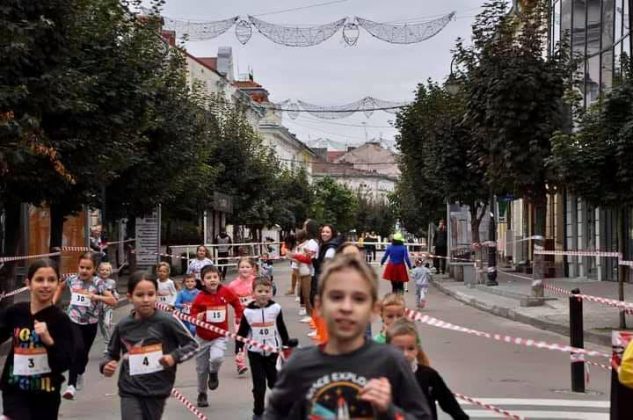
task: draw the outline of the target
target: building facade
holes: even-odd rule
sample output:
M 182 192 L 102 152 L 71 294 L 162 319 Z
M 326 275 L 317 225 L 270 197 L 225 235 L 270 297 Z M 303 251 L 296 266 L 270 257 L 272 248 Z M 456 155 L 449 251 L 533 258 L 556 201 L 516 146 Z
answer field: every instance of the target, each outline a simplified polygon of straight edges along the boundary
M 583 106 L 588 107 L 623 79 L 622 57 L 626 55 L 631 56 L 631 49 L 629 0 L 550 0 L 549 53 L 555 52 L 561 40 L 565 40 L 580 61 L 578 72 L 581 76 L 579 89 L 582 96 Z M 589 249 L 609 251 L 617 251 L 617 216 L 614 211 L 594 207 L 578 197 L 566 192 L 556 195 L 557 202 L 552 222 L 558 235 L 563 234 L 563 245 L 566 250 Z M 565 275 L 572 277 L 582 277 L 610 281 L 617 281 L 617 260 L 613 258 L 585 257 L 561 257 Z M 633 218 L 633 208 L 626 216 L 627 234 L 624 252 L 626 259 L 630 259 L 630 251 L 633 247 L 633 233 L 631 229 Z

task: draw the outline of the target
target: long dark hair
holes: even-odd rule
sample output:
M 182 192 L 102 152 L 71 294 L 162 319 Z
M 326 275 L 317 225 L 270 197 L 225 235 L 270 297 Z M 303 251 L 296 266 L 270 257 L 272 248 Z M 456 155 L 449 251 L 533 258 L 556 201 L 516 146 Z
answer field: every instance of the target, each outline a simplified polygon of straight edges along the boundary
M 59 272 L 57 263 L 53 260 L 48 258 L 44 258 L 33 261 L 29 266 L 27 273 L 27 280 L 31 280 L 37 271 L 41 268 L 52 268 L 57 276 L 59 281 Z
M 318 222 L 312 219 L 307 219 L 305 223 L 304 224 L 308 239 L 312 239 L 319 240 L 320 230 Z
M 326 244 L 322 241 L 321 236 L 321 232 L 323 228 L 328 227 L 331 231 L 332 234 L 330 240 L 326 243 L 328 243 L 337 238 L 338 234 L 338 233 L 334 227 L 330 224 L 325 224 L 323 225 L 322 225 L 319 231 L 319 243 L 322 244 Z

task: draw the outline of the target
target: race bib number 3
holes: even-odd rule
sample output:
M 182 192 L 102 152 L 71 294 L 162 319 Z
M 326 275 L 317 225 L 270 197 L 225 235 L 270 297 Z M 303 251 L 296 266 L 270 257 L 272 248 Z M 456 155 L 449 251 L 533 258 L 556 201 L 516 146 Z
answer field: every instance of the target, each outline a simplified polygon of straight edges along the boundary
M 51 372 L 48 362 L 47 352 L 45 348 L 22 348 L 16 347 L 14 350 L 14 365 L 13 374 L 17 376 L 28 376 L 45 374 Z
M 162 344 L 156 344 L 140 347 L 132 347 L 129 351 L 129 360 L 130 374 L 131 376 L 147 374 L 158 372 L 164 370 L 163 366 L 159 362 L 163 355 Z
M 90 298 L 86 295 L 81 293 L 76 292 L 72 292 L 71 297 L 71 305 L 87 307 L 91 307 L 91 302 Z
M 214 323 L 221 323 L 225 322 L 226 318 L 226 307 L 209 307 L 206 312 L 206 318 L 207 322 Z

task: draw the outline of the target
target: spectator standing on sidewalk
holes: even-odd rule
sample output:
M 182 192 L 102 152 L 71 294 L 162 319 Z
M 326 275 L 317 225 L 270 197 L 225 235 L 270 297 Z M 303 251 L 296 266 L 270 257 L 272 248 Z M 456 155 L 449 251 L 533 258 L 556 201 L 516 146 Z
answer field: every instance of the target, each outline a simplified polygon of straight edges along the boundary
M 218 263 L 223 281 L 225 280 L 228 267 L 228 257 L 230 256 L 230 252 L 232 241 L 231 237 L 227 233 L 225 228 L 222 228 L 219 234 L 215 238 L 214 242 L 217 246 Z
M 439 223 L 439 225 L 435 233 L 433 244 L 435 249 L 434 252 L 436 256 L 433 263 L 437 273 L 445 274 L 446 267 L 447 245 L 447 232 L 445 222 L 442 218 Z

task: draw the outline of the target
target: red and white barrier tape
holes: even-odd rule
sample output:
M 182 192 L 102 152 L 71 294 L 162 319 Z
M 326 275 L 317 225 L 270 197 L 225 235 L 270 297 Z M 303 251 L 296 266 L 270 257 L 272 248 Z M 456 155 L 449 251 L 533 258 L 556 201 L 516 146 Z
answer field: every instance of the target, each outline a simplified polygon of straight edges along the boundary
M 489 339 L 527 347 L 533 347 L 555 351 L 570 353 L 571 352 L 588 356 L 598 356 L 608 358 L 612 357 L 610 355 L 599 351 L 587 350 L 566 345 L 546 342 L 531 339 L 527 339 L 505 335 L 489 333 L 452 324 L 407 308 L 405 311 L 406 315 L 411 319 L 422 323 L 440 328 L 461 332 Z
M 245 337 L 240 336 L 234 333 L 215 326 L 209 323 L 199 320 L 192 316 L 184 314 L 176 309 L 172 311 L 170 306 L 168 305 L 156 302 L 156 307 L 160 309 L 170 311 L 174 317 L 178 318 L 203 328 L 244 343 L 272 353 L 277 353 L 281 350 L 268 345 Z
M 476 405 L 480 406 L 489 410 L 505 416 L 508 418 L 519 420 L 523 420 L 520 416 L 512 414 L 508 411 L 504 410 L 493 405 L 482 402 L 471 397 L 466 396 L 462 394 L 454 392 L 453 394 L 458 398 Z
M 86 252 L 93 251 L 92 249 L 88 247 L 72 246 L 63 246 L 59 248 L 62 250 L 60 251 L 75 252 Z
M 562 251 L 554 250 L 549 250 L 535 249 L 534 252 L 535 255 L 548 255 L 571 256 L 600 257 L 610 257 L 619 259 L 618 265 L 633 267 L 633 261 L 624 260 L 623 254 L 619 252 L 607 251 L 583 250 Z
M 0 263 L 15 261 L 34 259 L 43 258 L 54 256 L 57 256 L 61 254 L 60 252 L 55 252 L 51 253 L 39 254 L 32 255 L 16 256 L 4 257 L 0 257 Z
M 207 420 L 207 416 L 201 412 L 188 400 L 177 390 L 174 387 L 171 392 L 172 396 L 182 403 L 186 408 L 200 420 Z

